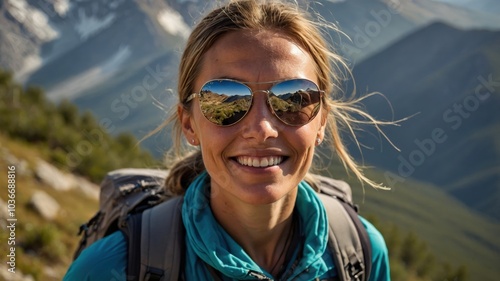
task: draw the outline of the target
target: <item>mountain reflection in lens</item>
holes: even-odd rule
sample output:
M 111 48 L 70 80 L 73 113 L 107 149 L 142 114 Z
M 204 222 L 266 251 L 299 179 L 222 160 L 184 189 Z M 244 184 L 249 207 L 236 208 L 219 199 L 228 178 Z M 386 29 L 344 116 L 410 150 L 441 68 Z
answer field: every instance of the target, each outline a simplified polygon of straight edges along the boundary
M 227 80 L 218 80 L 214 81 L 210 81 L 204 85 L 200 94 L 200 101 L 201 109 L 205 117 L 214 124 L 221 125 L 230 125 L 235 123 L 242 119 L 246 114 L 251 105 L 252 98 L 250 89 L 243 84 Z
M 295 79 L 284 81 L 276 84 L 268 91 L 263 91 L 268 93 L 268 101 L 272 111 L 276 117 L 286 124 L 293 126 L 300 126 L 306 124 L 315 117 L 320 108 L 321 98 L 321 93 L 313 82 L 305 79 Z M 211 122 L 217 125 L 226 126 L 234 124 L 242 119 L 246 114 L 250 108 L 252 103 L 252 91 L 248 86 L 240 82 L 233 80 L 223 79 L 209 81 L 203 86 L 199 94 L 201 111 L 206 118 Z
M 310 120 L 314 118 L 319 110 L 321 95 L 316 85 L 311 81 L 303 79 L 295 79 L 282 82 L 272 87 L 270 97 L 271 108 L 279 119 L 286 124 L 296 126 L 307 124 Z

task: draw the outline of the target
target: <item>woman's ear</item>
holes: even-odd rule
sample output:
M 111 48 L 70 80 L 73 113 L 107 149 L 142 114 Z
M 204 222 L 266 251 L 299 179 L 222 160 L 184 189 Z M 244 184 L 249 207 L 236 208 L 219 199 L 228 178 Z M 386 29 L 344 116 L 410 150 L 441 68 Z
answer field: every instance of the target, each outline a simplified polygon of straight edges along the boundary
M 192 145 L 198 145 L 199 143 L 196 133 L 193 126 L 191 115 L 182 105 L 178 105 L 177 110 L 178 117 L 180 121 L 182 130 L 184 135 L 189 143 Z
M 327 122 L 328 119 L 326 114 L 322 114 L 321 119 L 321 123 L 317 134 L 316 145 L 318 145 L 322 143 L 324 139 Z

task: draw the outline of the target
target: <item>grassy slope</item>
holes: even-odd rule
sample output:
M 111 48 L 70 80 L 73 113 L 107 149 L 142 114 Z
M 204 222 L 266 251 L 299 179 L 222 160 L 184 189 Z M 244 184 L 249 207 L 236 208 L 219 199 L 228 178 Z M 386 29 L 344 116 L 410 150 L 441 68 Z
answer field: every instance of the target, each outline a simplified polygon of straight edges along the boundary
M 361 214 L 368 216 L 375 215 L 383 224 L 395 224 L 404 231 L 411 231 L 415 233 L 426 242 L 433 253 L 439 260 L 446 261 L 455 266 L 462 264 L 467 266 L 470 280 L 497 280 L 496 277 L 500 275 L 500 269 L 498 265 L 500 261 L 500 240 L 498 236 L 500 232 L 500 224 L 486 219 L 434 186 L 414 181 L 407 180 L 388 191 L 376 190 L 366 187 L 364 196 L 361 188 L 353 188 L 354 197 L 361 207 Z M 379 174 L 373 174 L 372 177 L 382 179 Z
M 16 179 L 16 216 L 18 220 L 16 227 L 16 270 L 33 275 L 38 280 L 61 280 L 72 259 L 72 254 L 78 242 L 77 232 L 79 225 L 89 219 L 98 208 L 98 202 L 88 198 L 79 191 L 58 192 L 47 186 L 40 183 L 30 176 L 22 176 L 18 171 Z M 28 203 L 33 193 L 38 190 L 42 190 L 51 196 L 60 204 L 61 210 L 57 218 L 52 222 L 47 222 L 36 213 L 28 208 Z M 36 157 L 43 157 L 39 149 L 30 145 L 12 141 L 0 135 L 0 146 L 7 148 L 16 158 L 27 160 L 31 168 Z M 22 246 L 28 243 L 30 234 L 38 234 L 46 232 L 49 236 L 45 245 L 47 249 L 37 249 L 36 253 L 47 252 L 55 258 L 49 259 L 45 256 L 40 256 L 23 250 Z M 7 183 L 7 163 L 0 159 L 0 182 Z M 2 230 L 0 234 L 0 252 L 5 253 L 7 249 L 7 232 Z M 7 200 L 7 192 L 1 191 L 0 198 L 5 201 Z M 53 270 L 48 271 L 44 268 L 48 266 Z M 2 262 L 4 257 L 2 253 Z

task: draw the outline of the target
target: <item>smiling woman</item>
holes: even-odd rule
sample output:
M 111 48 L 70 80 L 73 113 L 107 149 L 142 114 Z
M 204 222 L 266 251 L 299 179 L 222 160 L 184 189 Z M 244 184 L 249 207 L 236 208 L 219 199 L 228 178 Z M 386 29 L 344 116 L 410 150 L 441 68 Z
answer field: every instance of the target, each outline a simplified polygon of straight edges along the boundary
M 294 4 L 278 1 L 239 0 L 233 1 L 209 13 L 192 31 L 181 59 L 178 88 L 179 102 L 176 113 L 161 127 L 174 123 L 174 137 L 178 159 L 172 163 L 165 187 L 171 193 L 183 196 L 182 221 L 186 231 L 185 254 L 181 279 L 190 280 L 390 280 L 387 250 L 382 236 L 368 221 L 353 215 L 351 224 L 360 223 L 359 235 L 366 235 L 369 245 L 365 244 L 361 255 L 372 262 L 367 266 L 362 264 L 344 269 L 342 262 L 351 262 L 337 250 L 347 244 L 347 237 L 334 238 L 336 230 L 329 228 L 329 220 L 338 221 L 345 220 L 344 214 L 331 215 L 330 206 L 317 195 L 318 184 L 309 173 L 317 146 L 325 140 L 332 145 L 346 166 L 352 170 L 360 180 L 376 187 L 380 186 L 366 178 L 348 153 L 339 135 L 338 127 L 344 125 L 351 129 L 351 122 L 356 122 L 348 113 L 359 114 L 376 125 L 381 124 L 355 107 L 355 101 L 344 102 L 335 98 L 341 81 L 337 67 L 346 65 L 338 55 L 330 51 L 322 36 L 320 25 L 308 19 L 306 13 Z M 74 262 L 65 279 L 69 280 L 83 272 L 88 280 L 106 280 L 96 273 L 87 273 L 88 266 L 104 259 L 100 254 L 104 254 L 109 267 L 121 272 L 126 268 L 126 243 L 122 234 L 118 233 L 93 244 Z M 194 152 L 182 150 L 182 135 L 186 138 Z

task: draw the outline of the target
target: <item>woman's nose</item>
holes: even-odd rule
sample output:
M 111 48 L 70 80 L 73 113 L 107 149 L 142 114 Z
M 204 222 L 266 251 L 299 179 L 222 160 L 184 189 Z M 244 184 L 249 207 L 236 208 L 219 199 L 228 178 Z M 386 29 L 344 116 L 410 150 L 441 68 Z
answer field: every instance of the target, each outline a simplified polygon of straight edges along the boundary
M 246 138 L 253 139 L 259 142 L 264 142 L 270 138 L 274 138 L 278 136 L 279 128 L 282 124 L 273 114 L 270 109 L 267 100 L 267 93 L 261 92 L 256 92 L 254 95 L 251 109 L 250 110 L 245 117 L 241 122 L 243 127 L 242 130 L 243 137 Z

